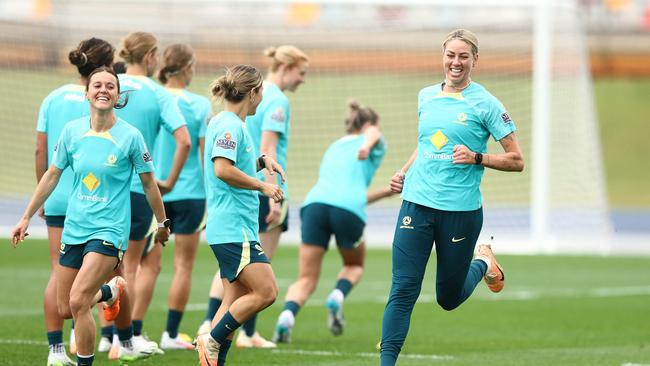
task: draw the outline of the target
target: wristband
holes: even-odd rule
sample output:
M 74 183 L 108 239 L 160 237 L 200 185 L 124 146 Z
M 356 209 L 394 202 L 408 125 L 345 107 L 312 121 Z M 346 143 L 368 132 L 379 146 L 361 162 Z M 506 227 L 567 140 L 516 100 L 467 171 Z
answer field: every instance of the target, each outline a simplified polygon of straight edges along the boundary
M 263 154 L 257 159 L 260 170 L 266 168 L 266 164 L 264 159 L 265 155 Z

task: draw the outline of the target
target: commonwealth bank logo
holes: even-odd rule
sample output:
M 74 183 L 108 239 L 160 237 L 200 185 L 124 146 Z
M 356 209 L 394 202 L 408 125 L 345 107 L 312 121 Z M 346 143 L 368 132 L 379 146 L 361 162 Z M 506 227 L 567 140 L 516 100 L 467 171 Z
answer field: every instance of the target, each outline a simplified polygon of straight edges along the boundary
M 449 140 L 448 139 L 441 130 L 438 130 L 430 139 L 431 143 L 439 150 L 440 150 L 447 144 Z
M 94 191 L 100 184 L 100 182 L 92 172 L 89 172 L 82 180 L 82 182 L 85 186 L 90 192 Z

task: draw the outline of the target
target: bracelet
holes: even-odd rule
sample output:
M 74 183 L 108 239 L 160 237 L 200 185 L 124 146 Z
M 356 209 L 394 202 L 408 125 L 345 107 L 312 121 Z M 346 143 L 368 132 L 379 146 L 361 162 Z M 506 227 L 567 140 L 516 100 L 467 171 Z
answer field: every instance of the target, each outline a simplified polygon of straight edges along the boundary
M 257 161 L 260 168 L 260 170 L 266 168 L 266 164 L 264 159 L 265 155 L 263 154 L 259 157 L 258 157 Z

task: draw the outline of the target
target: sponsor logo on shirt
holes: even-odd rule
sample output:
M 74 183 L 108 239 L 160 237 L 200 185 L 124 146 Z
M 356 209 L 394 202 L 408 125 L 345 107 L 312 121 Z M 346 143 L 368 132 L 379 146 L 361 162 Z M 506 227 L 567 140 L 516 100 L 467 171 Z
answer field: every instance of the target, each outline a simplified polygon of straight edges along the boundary
M 117 166 L 116 161 L 117 163 L 117 156 L 114 154 L 109 154 L 106 161 L 104 164 L 106 166 L 115 167 Z
M 453 158 L 453 154 L 441 153 L 437 154 L 424 151 L 424 157 L 425 159 L 434 160 L 452 160 Z
M 463 112 L 459 112 L 461 113 L 458 113 L 456 121 L 453 123 L 455 123 L 467 126 L 467 114 Z
M 440 130 L 438 130 L 430 139 L 431 143 L 439 150 L 441 150 L 448 142 L 449 141 L 446 135 Z
M 216 147 L 219 147 L 225 149 L 231 150 L 235 150 L 237 145 L 237 142 L 233 141 L 231 133 L 227 132 L 226 132 L 223 137 L 224 138 L 216 139 L 215 144 Z
M 284 110 L 282 107 L 278 107 L 271 115 L 271 119 L 277 122 L 285 122 L 285 115 Z
M 414 229 L 414 227 L 410 225 L 412 221 L 412 218 L 409 216 L 404 216 L 402 219 L 402 224 L 400 227 L 400 229 Z
M 501 118 L 504 123 L 510 123 L 512 121 L 510 116 L 509 116 L 508 112 L 504 112 L 501 114 Z
M 99 179 L 90 171 L 82 180 L 83 184 L 91 193 L 99 187 L 101 183 Z M 80 192 L 77 195 L 77 199 L 82 200 L 94 202 L 108 202 L 108 197 L 102 197 L 95 195 L 87 195 Z
M 144 153 L 143 152 L 142 158 L 145 163 L 153 161 L 152 160 L 152 158 L 149 152 L 148 151 Z

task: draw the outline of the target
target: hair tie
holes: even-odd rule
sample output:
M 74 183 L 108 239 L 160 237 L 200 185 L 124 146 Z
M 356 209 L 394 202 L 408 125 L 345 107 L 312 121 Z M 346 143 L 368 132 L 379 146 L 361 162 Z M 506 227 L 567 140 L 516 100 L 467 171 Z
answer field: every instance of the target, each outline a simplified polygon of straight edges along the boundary
M 85 66 L 87 64 L 88 60 L 87 55 L 83 52 L 81 52 L 81 56 L 82 62 L 80 66 Z

